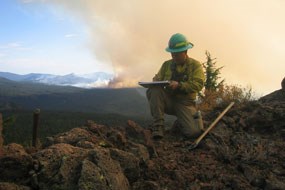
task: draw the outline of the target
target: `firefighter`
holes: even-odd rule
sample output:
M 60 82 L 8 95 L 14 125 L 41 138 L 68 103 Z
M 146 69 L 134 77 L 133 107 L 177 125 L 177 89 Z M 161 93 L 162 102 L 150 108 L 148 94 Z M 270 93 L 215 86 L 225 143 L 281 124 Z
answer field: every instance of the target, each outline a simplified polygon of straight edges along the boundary
M 197 113 L 195 102 L 198 92 L 201 91 L 204 85 L 205 77 L 202 66 L 200 62 L 188 56 L 187 50 L 192 48 L 193 44 L 187 40 L 187 39 L 183 34 L 177 33 L 172 35 L 169 41 L 166 51 L 172 54 L 171 55 L 172 59 L 165 61 L 156 75 L 154 76 L 153 81 L 170 81 L 170 83 L 167 87 L 157 86 L 149 87 L 147 91 L 147 97 L 150 107 L 151 114 L 153 118 L 153 122 L 151 126 L 152 134 L 153 138 L 158 140 L 164 137 L 164 114 L 174 115 L 178 118 L 175 127 L 179 128 L 183 137 L 190 138 L 194 138 L 201 134 L 201 126 L 197 125 L 194 118 Z

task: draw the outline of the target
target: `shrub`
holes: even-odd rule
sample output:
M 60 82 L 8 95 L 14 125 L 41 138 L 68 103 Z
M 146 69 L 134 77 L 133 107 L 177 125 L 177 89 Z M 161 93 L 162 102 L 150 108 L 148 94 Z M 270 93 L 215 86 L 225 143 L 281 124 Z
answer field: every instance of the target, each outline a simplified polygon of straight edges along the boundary
M 255 100 L 256 98 L 253 92 L 252 87 L 242 87 L 238 85 L 232 85 L 222 84 L 224 85 L 220 85 L 218 89 L 214 90 L 204 90 L 203 95 L 200 95 L 198 101 L 199 102 L 198 106 L 200 110 L 204 111 L 208 111 L 222 104 L 228 104 L 233 101 L 237 103 L 244 103 Z

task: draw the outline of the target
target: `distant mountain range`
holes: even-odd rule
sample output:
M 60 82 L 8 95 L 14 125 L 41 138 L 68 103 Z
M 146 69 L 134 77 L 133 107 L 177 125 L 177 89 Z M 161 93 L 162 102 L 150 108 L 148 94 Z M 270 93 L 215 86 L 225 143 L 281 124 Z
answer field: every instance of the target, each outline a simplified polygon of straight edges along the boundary
M 106 87 L 111 79 L 113 79 L 114 76 L 111 74 L 103 72 L 97 72 L 89 74 L 82 75 L 78 75 L 71 73 L 72 74 L 62 75 L 43 74 L 37 73 L 32 73 L 24 75 L 17 74 L 6 72 L 0 72 L 0 77 L 19 82 L 26 82 L 39 83 L 52 85 L 69 86 L 81 87 L 85 88 L 102 87 Z
M 14 81 L 1 77 L 0 78 L 0 112 L 10 111 L 31 110 L 38 108 L 42 110 L 73 112 L 79 112 L 107 114 L 111 113 L 130 116 L 146 117 L 150 115 L 149 112 L 147 100 L 145 96 L 145 88 L 122 88 L 118 89 L 106 88 L 91 88 L 87 89 L 70 86 L 64 86 L 45 84 L 38 82 L 30 82 L 31 80 L 27 80 L 27 75 L 25 80 L 23 76 L 15 75 L 9 75 L 16 77 L 13 79 L 19 81 Z

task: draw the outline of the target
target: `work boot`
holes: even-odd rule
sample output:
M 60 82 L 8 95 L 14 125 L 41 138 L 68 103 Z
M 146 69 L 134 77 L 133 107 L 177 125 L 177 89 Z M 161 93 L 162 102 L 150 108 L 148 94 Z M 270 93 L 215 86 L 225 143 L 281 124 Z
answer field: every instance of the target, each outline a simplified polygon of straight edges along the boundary
M 174 136 L 177 141 L 193 141 L 201 134 L 199 133 L 195 134 L 189 133 L 188 129 L 187 131 L 183 130 L 183 128 L 181 124 L 178 120 L 174 120 L 176 121 L 174 122 L 172 127 L 169 131 L 169 133 L 173 136 Z
M 163 138 L 164 136 L 164 131 L 163 126 L 154 126 L 152 129 L 152 138 L 155 140 L 159 140 Z

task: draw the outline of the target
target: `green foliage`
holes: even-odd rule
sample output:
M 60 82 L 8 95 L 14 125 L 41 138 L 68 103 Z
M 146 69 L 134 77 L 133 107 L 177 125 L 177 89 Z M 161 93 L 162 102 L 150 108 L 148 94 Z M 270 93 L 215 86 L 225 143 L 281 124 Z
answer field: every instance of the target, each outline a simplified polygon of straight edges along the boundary
M 203 62 L 203 66 L 205 70 L 206 79 L 205 84 L 205 90 L 215 91 L 223 84 L 224 80 L 220 81 L 219 82 L 220 76 L 220 71 L 223 67 L 216 68 L 216 62 L 213 61 L 217 58 L 212 59 L 211 56 L 211 55 L 207 50 L 206 52 L 207 60 L 204 64 Z
M 255 100 L 256 98 L 251 87 L 247 87 L 245 88 L 238 85 L 231 85 L 223 84 L 215 91 L 205 91 L 205 95 L 202 100 L 200 106 L 199 104 L 199 109 L 206 111 L 212 110 L 212 109 L 221 104 L 228 104 L 233 101 L 237 103 L 244 103 Z
M 15 123 L 16 119 L 16 117 L 15 116 L 11 116 L 3 119 L 3 123 L 4 129 L 8 127 L 9 126 L 13 125 Z
M 254 100 L 255 98 L 251 87 L 244 88 L 238 85 L 229 85 L 225 84 L 225 79 L 221 80 L 220 81 L 220 76 L 222 67 L 217 68 L 216 66 L 216 62 L 213 61 L 217 58 L 212 59 L 210 54 L 207 50 L 206 52 L 207 60 L 203 65 L 203 66 L 205 70 L 206 79 L 205 84 L 205 88 L 202 94 L 199 94 L 199 102 L 201 102 L 199 105 L 199 109 L 204 110 L 202 111 L 207 111 L 211 110 L 222 103 L 227 104 L 233 101 L 239 103 L 243 103 Z
M 220 97 L 219 98 L 223 100 L 225 102 L 229 102 L 234 101 L 238 103 L 244 103 L 255 100 L 256 99 L 253 92 L 252 87 L 242 87 L 239 85 L 224 85 L 219 88 L 219 93 Z

